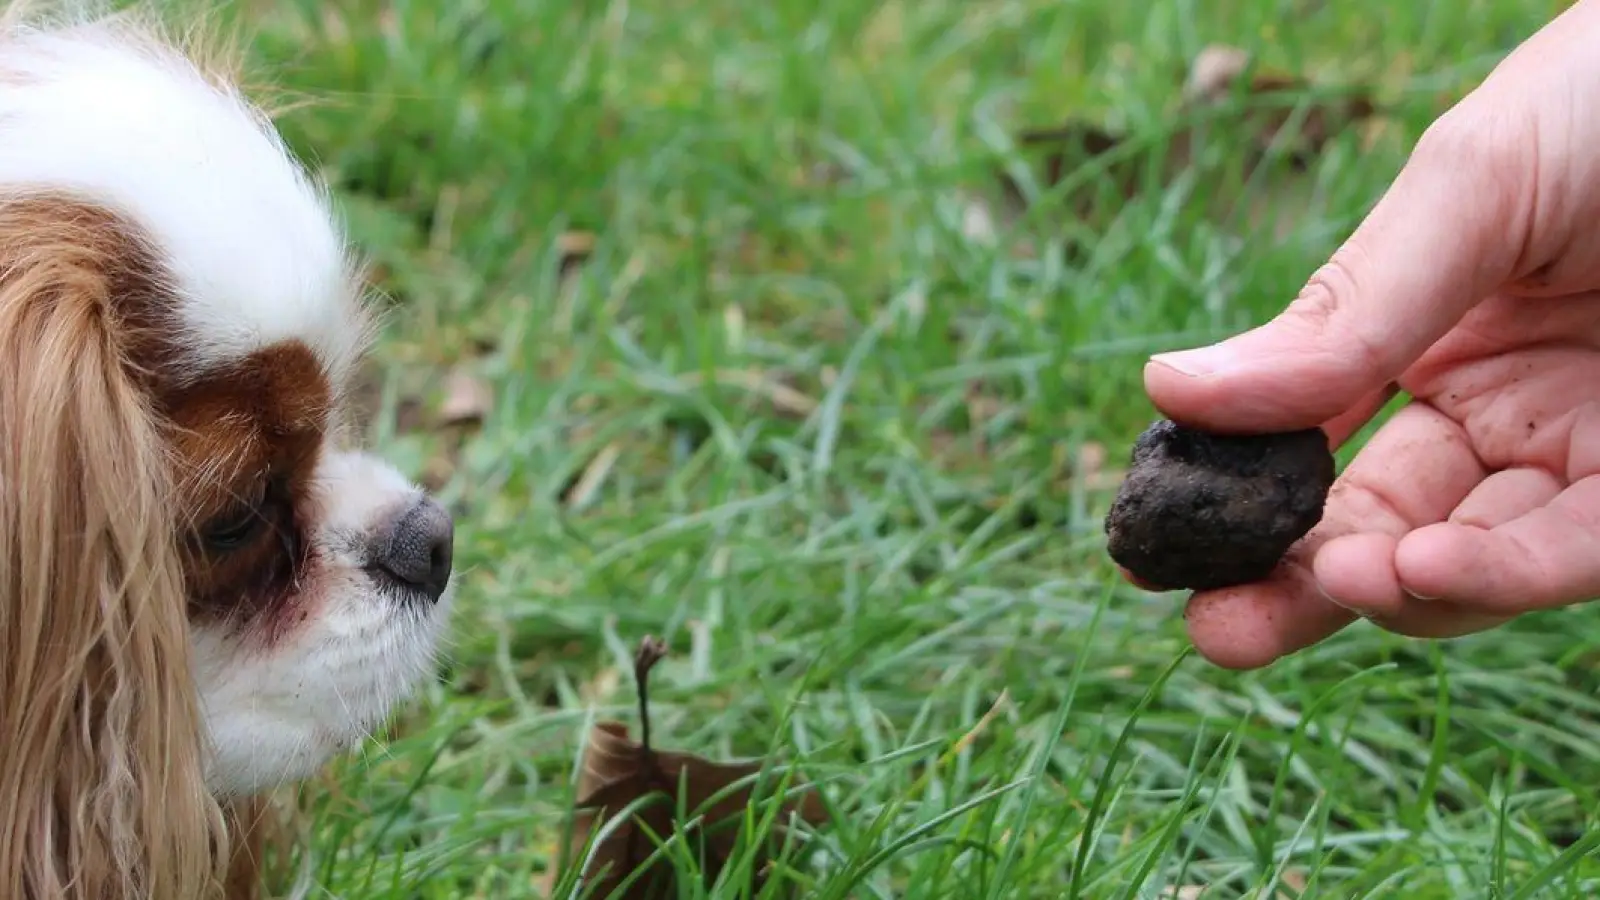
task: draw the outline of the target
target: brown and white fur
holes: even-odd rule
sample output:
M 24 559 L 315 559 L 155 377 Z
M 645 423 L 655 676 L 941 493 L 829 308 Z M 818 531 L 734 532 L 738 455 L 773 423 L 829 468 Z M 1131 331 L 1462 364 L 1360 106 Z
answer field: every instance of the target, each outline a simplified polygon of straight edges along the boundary
M 31 23 L 14 8 L 0 22 L 0 897 L 22 900 L 182 900 L 254 894 L 243 824 L 263 791 L 306 777 L 371 731 L 430 673 L 450 604 L 451 517 L 394 469 L 352 448 L 345 393 L 371 330 L 356 265 L 319 190 L 215 59 L 167 40 L 143 19 L 124 15 Z

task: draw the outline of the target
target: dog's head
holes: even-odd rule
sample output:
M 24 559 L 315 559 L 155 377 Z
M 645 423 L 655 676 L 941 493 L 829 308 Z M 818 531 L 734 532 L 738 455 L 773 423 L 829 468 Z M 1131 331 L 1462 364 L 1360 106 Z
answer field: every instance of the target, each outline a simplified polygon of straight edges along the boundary
M 0 895 L 12 897 L 198 896 L 214 876 L 217 850 L 226 841 L 219 804 L 306 776 L 375 727 L 430 669 L 451 596 L 451 516 L 390 467 L 353 449 L 344 396 L 370 331 L 358 275 L 322 195 L 288 154 L 271 127 L 227 82 L 129 19 L 32 29 L 12 21 L 0 33 L 0 748 Z

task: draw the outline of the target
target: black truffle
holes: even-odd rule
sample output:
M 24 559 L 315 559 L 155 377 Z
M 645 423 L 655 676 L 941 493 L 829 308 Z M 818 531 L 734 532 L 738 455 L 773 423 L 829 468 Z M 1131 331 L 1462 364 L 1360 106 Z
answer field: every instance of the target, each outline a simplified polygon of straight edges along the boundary
M 1335 462 L 1322 429 L 1263 435 L 1215 435 L 1162 420 L 1143 433 L 1134 444 L 1131 467 L 1106 519 L 1109 555 L 1126 571 L 1149 588 L 1207 590 L 1265 579 L 1294 544 L 1320 521 L 1335 475 Z

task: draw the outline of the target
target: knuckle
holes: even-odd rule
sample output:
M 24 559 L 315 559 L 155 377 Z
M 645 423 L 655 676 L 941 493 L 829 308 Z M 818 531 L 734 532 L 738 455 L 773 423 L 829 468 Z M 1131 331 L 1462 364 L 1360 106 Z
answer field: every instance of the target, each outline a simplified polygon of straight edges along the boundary
M 1465 102 L 1453 107 L 1430 123 L 1420 136 L 1410 157 L 1415 162 L 1458 166 L 1465 162 L 1482 161 L 1498 143 L 1493 137 L 1495 129 L 1486 127 L 1485 118 Z
M 1410 161 L 1414 164 L 1440 164 L 1449 165 L 1459 163 L 1463 157 L 1475 156 L 1484 146 L 1480 129 L 1473 127 L 1461 111 L 1462 107 L 1456 106 L 1440 116 L 1428 125 L 1419 137 L 1410 155 Z
M 1342 519 L 1341 524 L 1352 534 L 1363 530 L 1380 531 L 1396 535 L 1403 534 L 1412 524 L 1416 517 L 1412 502 L 1395 486 L 1356 471 L 1347 474 L 1330 493 L 1330 501 L 1335 500 Z
M 1290 305 L 1288 312 L 1298 317 L 1308 326 L 1324 330 L 1337 324 L 1341 308 L 1347 305 L 1358 296 L 1357 267 L 1351 257 L 1362 255 L 1359 245 L 1348 243 L 1342 247 L 1325 263 L 1316 269 Z
M 1491 198 L 1514 196 L 1532 167 L 1530 155 L 1536 145 L 1537 134 L 1524 105 L 1511 105 L 1492 103 L 1470 96 L 1440 116 L 1425 129 L 1413 149 L 1407 166 L 1454 173 L 1454 178 L 1474 181 L 1478 190 L 1490 189 Z
M 1344 245 L 1324 264 L 1315 271 L 1283 313 L 1286 323 L 1310 339 L 1308 346 L 1325 348 L 1340 355 L 1341 367 L 1346 367 L 1353 359 L 1365 373 L 1386 372 L 1387 355 L 1376 338 L 1365 330 L 1362 323 L 1348 313 L 1355 305 L 1361 289 L 1358 273 L 1363 270 L 1364 248 L 1353 239 Z

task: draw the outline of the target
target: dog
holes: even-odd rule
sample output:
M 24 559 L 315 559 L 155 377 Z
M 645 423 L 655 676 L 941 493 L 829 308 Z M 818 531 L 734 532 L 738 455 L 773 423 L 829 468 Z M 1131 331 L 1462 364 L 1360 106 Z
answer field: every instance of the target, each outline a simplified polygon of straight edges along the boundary
M 453 517 L 396 470 L 358 449 L 348 390 L 378 318 L 326 193 L 291 155 L 266 115 L 242 96 L 236 72 L 203 41 L 174 37 L 152 16 L 126 12 L 43 17 L 13 4 L 0 19 L 0 896 L 12 900 L 190 900 L 252 897 L 250 810 L 276 786 L 303 780 L 372 731 L 432 673 L 453 596 Z

